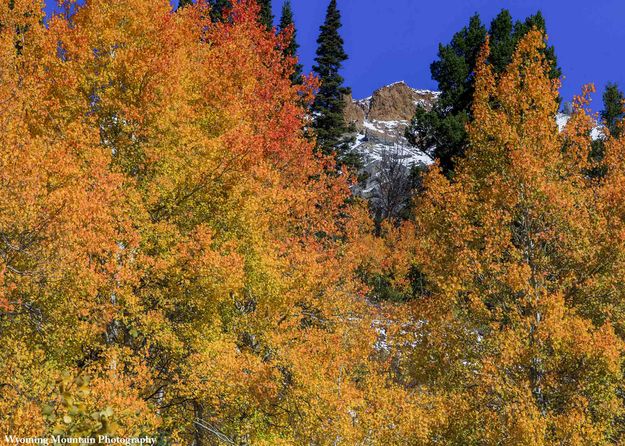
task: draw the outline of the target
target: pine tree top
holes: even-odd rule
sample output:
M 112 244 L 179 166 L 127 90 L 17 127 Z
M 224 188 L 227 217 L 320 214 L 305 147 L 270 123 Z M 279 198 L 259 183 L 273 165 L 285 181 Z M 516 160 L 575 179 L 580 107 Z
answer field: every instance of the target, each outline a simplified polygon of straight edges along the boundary
M 271 0 L 257 0 L 261 8 L 260 13 L 259 20 L 261 24 L 262 24 L 269 30 L 273 29 L 273 20 L 274 18 L 272 12 L 271 4 Z
M 279 26 L 279 31 L 283 32 L 292 26 L 292 33 L 290 41 L 288 45 L 284 50 L 284 55 L 287 57 L 297 57 L 299 46 L 296 39 L 296 32 L 293 12 L 290 0 L 285 0 L 282 7 L 282 11 Z M 302 84 L 302 73 L 303 67 L 301 64 L 297 63 L 294 68 L 291 78 L 293 84 Z
M 323 78 L 323 77 L 338 73 L 342 63 L 348 59 L 348 57 L 343 48 L 344 42 L 339 33 L 341 26 L 341 15 L 338 9 L 336 0 L 331 0 L 328 6 L 324 23 L 320 28 L 320 34 L 317 40 L 318 47 L 315 60 L 316 64 L 312 69 L 317 73 Z
M 608 129 L 613 136 L 620 136 L 619 122 L 625 117 L 624 108 L 624 104 L 625 96 L 616 83 L 609 82 L 606 87 L 602 97 L 604 106 L 603 110 L 600 113 L 601 118 Z
M 348 58 L 343 47 L 344 42 L 339 33 L 341 26 L 341 17 L 336 0 L 331 0 L 328 6 L 324 23 L 320 28 L 320 34 L 317 40 L 318 46 L 313 70 L 320 77 L 321 85 L 312 107 L 315 118 L 314 126 L 317 137 L 317 148 L 327 154 L 337 152 L 338 164 L 344 164 L 356 168 L 359 161 L 350 159 L 349 148 L 351 138 L 346 136 L 349 129 L 344 119 L 345 97 L 351 91 L 343 85 L 344 80 L 339 71 L 344 61 Z
M 294 19 L 292 7 L 290 0 L 285 0 L 282 7 L 281 16 L 279 24 L 279 28 L 281 31 L 285 29 L 294 23 Z

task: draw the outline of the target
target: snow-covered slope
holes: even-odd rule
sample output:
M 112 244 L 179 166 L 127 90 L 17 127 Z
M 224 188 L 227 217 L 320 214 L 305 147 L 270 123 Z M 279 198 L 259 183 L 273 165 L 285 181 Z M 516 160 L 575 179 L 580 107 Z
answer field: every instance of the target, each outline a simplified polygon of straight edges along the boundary
M 431 156 L 410 145 L 404 135 L 417 105 L 431 107 L 438 97 L 438 93 L 427 90 L 415 90 L 402 81 L 378 89 L 368 98 L 357 100 L 349 100 L 346 112 L 346 119 L 356 130 L 355 141 L 351 149 L 360 155 L 364 163 L 364 170 L 367 174 L 367 182 L 358 192 L 369 197 L 375 187 L 378 175 L 383 164 L 388 163 L 389 158 L 399 163 L 408 170 L 415 166 L 427 166 L 433 162 Z
M 558 126 L 559 131 L 562 132 L 568 123 L 570 119 L 570 115 L 562 113 L 558 113 L 556 116 L 556 122 Z M 604 134 L 602 131 L 602 125 L 598 124 L 591 132 L 591 138 L 594 140 L 601 139 Z

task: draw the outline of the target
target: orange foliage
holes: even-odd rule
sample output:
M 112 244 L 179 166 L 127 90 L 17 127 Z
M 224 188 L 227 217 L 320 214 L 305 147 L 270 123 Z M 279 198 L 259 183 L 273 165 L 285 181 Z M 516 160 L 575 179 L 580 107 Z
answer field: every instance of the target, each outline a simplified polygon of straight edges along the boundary
M 611 206 L 606 206 L 602 196 L 614 190 L 612 176 L 600 181 L 589 176 L 592 120 L 584 114 L 585 98 L 579 98 L 575 115 L 563 133 L 559 133 L 554 118 L 557 111 L 557 83 L 548 79 L 548 68 L 540 51 L 544 44 L 541 34 L 532 32 L 520 43 L 510 67 L 497 77 L 486 62 L 488 46 L 483 51 L 477 68 L 474 119 L 469 127 L 470 147 L 465 160 L 460 161 L 454 181 L 450 182 L 435 168 L 426 176 L 426 192 L 417 205 L 418 266 L 427 278 L 432 294 L 421 306 L 419 317 L 426 322 L 415 342 L 409 372 L 421 383 L 449 395 L 452 413 L 444 435 L 466 444 L 607 444 L 608 439 L 622 438 L 617 421 L 623 412 L 618 390 L 622 381 L 620 362 L 624 344 L 617 332 L 622 330 L 613 311 L 622 306 L 612 278 L 620 276 L 622 239 L 613 233 L 623 225 Z M 612 148 L 620 143 L 608 142 Z
M 205 2 L 173 13 L 166 0 L 89 0 L 70 16 L 54 16 L 45 28 L 41 21 L 41 5 L 36 1 L 16 0 L 14 9 L 1 5 L 2 46 L 0 95 L 3 125 L 0 159 L 0 267 L 2 284 L 0 326 L 3 339 L 0 358 L 0 431 L 26 435 L 92 435 L 103 432 L 124 436 L 150 434 L 176 444 L 218 444 L 220 440 L 241 444 L 354 444 L 396 428 L 384 420 L 391 401 L 403 401 L 404 389 L 386 380 L 387 366 L 374 358 L 376 335 L 362 285 L 354 279 L 357 262 L 350 240 L 360 238 L 369 226 L 360 206 L 345 204 L 350 192 L 345 178 L 331 173 L 332 160 L 313 155 L 313 144 L 304 136 L 305 102 L 315 83 L 293 88 L 288 77 L 295 61 L 282 58 L 282 40 L 258 25 L 256 2 L 244 1 L 234 7 L 232 23 L 211 24 Z M 406 413 L 404 431 L 428 423 Z
M 607 444 L 622 441 L 621 362 L 625 321 L 622 280 L 625 264 L 625 142 L 606 136 L 603 160 L 590 158 L 592 120 L 585 111 L 585 95 L 565 131 L 559 134 L 554 119 L 558 86 L 546 74 L 542 36 L 531 32 L 521 43 L 509 69 L 497 77 L 486 63 L 487 47 L 478 66 L 470 147 L 452 182 L 434 168 L 425 176 L 426 191 L 417 201 L 415 222 L 383 226 L 378 238 L 362 203 L 351 199 L 346 177 L 332 172 L 333 160 L 316 155 L 306 133 L 306 103 L 317 81 L 295 88 L 288 79 L 295 61 L 282 57 L 286 36 L 275 36 L 257 22 L 258 5 L 252 0 L 236 2 L 230 22 L 212 24 L 205 1 L 172 13 L 167 0 L 88 0 L 71 15 L 58 15 L 43 25 L 40 1 L 17 0 L 0 4 L 0 310 L 0 434 L 88 436 L 103 433 L 127 437 L 150 435 L 168 444 L 245 445 Z M 381 302 L 376 283 L 393 292 L 395 303 Z M 606 172 L 600 179 L 587 174 L 595 167 Z

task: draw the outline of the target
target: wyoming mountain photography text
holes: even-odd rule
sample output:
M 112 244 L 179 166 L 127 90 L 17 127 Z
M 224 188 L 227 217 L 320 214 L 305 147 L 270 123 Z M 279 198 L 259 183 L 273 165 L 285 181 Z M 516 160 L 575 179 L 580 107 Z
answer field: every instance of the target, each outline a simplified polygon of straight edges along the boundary
M 80 445 L 97 444 L 116 444 L 133 445 L 156 444 L 157 439 L 148 437 L 136 438 L 130 438 L 110 437 L 107 435 L 99 435 L 96 437 L 66 437 L 59 435 L 47 437 L 18 437 L 10 435 L 6 435 L 4 439 L 7 444 L 32 444 L 39 445 L 62 444 L 76 444 Z

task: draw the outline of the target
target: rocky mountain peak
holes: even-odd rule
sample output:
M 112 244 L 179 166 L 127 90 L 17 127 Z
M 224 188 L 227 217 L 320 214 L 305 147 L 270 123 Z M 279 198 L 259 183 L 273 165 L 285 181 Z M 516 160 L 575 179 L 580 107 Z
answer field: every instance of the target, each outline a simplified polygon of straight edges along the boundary
M 414 89 L 402 81 L 377 89 L 371 96 L 364 99 L 354 100 L 351 96 L 347 96 L 344 117 L 347 123 L 355 129 L 356 139 L 351 149 L 360 155 L 364 163 L 363 172 L 368 179 L 364 185 L 359 186 L 355 192 L 366 197 L 370 197 L 376 194 L 380 187 L 380 172 L 386 169 L 389 163 L 394 163 L 400 165 L 395 171 L 410 171 L 413 167 L 431 164 L 432 160 L 429 155 L 410 145 L 404 135 L 407 128 L 414 114 L 417 105 L 422 105 L 427 108 L 432 108 L 438 96 L 438 92 Z
M 416 105 L 421 104 L 428 108 L 432 106 L 438 96 L 437 92 L 426 90 L 416 90 L 407 85 L 403 80 L 377 89 L 370 97 L 363 99 L 355 100 L 350 96 L 346 97 L 345 119 L 349 124 L 353 124 L 358 131 L 363 130 L 365 121 L 384 121 L 388 122 L 403 121 L 409 122 L 414 114 Z
M 403 80 L 396 83 L 383 87 L 375 91 L 372 97 L 368 116 L 369 119 L 385 121 L 397 121 L 404 120 L 409 121 L 414 115 L 416 105 L 420 104 L 424 105 L 428 108 L 432 106 L 438 94 L 431 91 L 421 90 L 416 90 L 408 86 Z

